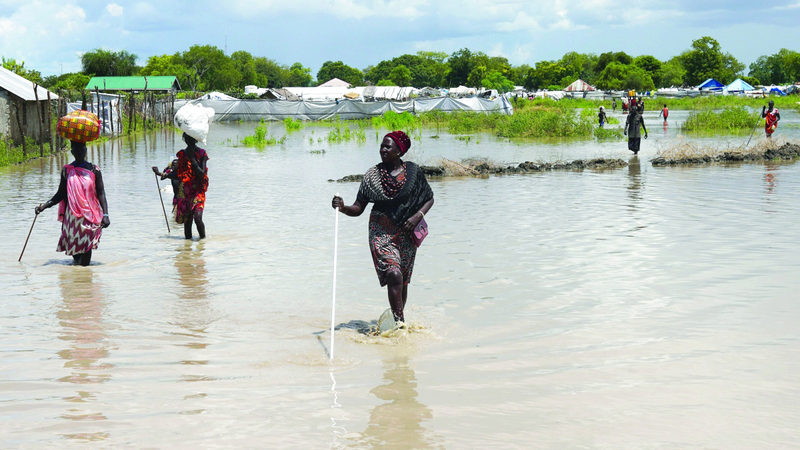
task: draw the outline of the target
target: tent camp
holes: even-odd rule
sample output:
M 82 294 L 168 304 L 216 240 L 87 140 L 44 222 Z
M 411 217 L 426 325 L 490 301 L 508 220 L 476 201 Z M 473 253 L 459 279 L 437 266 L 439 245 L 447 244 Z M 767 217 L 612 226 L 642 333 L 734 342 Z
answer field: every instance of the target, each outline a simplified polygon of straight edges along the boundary
M 564 91 L 569 92 L 579 92 L 594 91 L 597 89 L 580 79 L 578 79 L 565 88 Z
M 739 78 L 738 78 L 723 89 L 729 93 L 750 91 L 754 90 L 754 87 Z
M 725 86 L 721 83 L 713 78 L 709 78 L 698 86 L 697 89 L 704 91 L 721 91 Z

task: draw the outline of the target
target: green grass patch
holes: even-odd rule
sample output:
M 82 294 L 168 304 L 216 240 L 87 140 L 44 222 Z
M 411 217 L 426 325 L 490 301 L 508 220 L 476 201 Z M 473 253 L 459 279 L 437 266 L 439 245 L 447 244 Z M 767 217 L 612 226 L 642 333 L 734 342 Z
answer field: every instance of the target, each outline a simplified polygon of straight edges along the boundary
M 606 128 L 596 127 L 593 131 L 594 136 L 598 140 L 619 140 L 624 138 L 623 131 L 621 128 Z
M 42 150 L 31 137 L 26 137 L 26 143 L 27 151 L 25 156 L 23 156 L 23 149 L 22 145 L 14 146 L 9 139 L 0 138 L 0 167 L 3 167 L 28 161 L 39 158 L 43 153 L 43 156 L 49 156 L 58 152 L 52 152 L 49 143 L 44 143 Z
M 286 143 L 286 135 L 278 139 L 273 136 L 269 136 L 267 126 L 264 120 L 262 119 L 254 131 L 254 135 L 247 136 L 241 141 L 245 146 L 260 147 L 282 144 Z
M 283 121 L 286 131 L 289 132 L 296 131 L 302 129 L 304 125 L 302 121 L 296 120 L 290 117 L 286 117 Z
M 735 106 L 731 107 L 726 107 L 719 111 L 708 109 L 692 112 L 687 119 L 682 125 L 682 130 L 687 131 L 736 131 L 749 130 L 753 128 L 759 118 L 759 112 L 750 113 L 744 106 Z

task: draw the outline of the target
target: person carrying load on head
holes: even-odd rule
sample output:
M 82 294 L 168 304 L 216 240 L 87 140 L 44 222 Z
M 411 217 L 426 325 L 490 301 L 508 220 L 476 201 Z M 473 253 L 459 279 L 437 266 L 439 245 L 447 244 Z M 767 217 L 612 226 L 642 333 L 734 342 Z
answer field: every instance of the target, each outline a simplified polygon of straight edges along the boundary
M 206 232 L 203 220 L 203 213 L 209 181 L 207 162 L 209 158 L 206 150 L 198 147 L 197 142 L 205 143 L 209 128 L 209 121 L 214 115 L 214 109 L 191 104 L 183 105 L 176 113 L 174 120 L 175 126 L 185 132 L 182 137 L 187 147 L 176 154 L 177 160 L 175 175 L 180 184 L 177 194 L 175 206 L 175 219 L 177 223 L 184 225 L 184 234 L 186 239 L 192 239 L 192 223 L 196 224 L 200 240 L 206 237 Z
M 36 215 L 59 203 L 58 221 L 62 222 L 62 230 L 56 251 L 72 256 L 75 262 L 86 267 L 91 263 L 92 250 L 97 248 L 103 229 L 109 226 L 110 222 L 102 175 L 98 166 L 86 161 L 87 150 L 86 143 L 98 138 L 100 134 L 100 125 L 96 115 L 88 111 L 80 110 L 69 114 L 58 121 L 58 133 L 71 142 L 71 152 L 75 158 L 73 162 L 63 166 L 58 191 L 51 199 L 35 208 Z
M 778 111 L 774 106 L 774 101 L 770 100 L 768 104 L 770 107 L 762 107 L 761 117 L 766 119 L 765 128 L 765 133 L 767 138 L 771 138 L 772 135 L 776 129 L 779 121 L 781 117 Z

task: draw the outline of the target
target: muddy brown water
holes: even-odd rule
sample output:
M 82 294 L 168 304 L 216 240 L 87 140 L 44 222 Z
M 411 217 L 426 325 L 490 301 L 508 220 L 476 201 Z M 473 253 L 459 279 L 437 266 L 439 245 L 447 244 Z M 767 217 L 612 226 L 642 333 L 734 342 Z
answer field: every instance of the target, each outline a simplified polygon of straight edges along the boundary
M 800 164 L 752 164 L 654 169 L 649 163 L 660 140 L 664 146 L 677 139 L 677 126 L 664 131 L 652 112 L 651 135 L 639 157 L 632 158 L 622 142 L 516 142 L 479 134 L 468 143 L 431 130 L 413 143 L 410 157 L 419 162 L 482 156 L 505 162 L 622 156 L 631 164 L 623 169 L 432 181 L 437 201 L 427 218 L 431 232 L 418 254 L 407 314 L 412 330 L 385 337 L 367 337 L 350 328 L 336 331 L 336 360 L 328 362 L 334 216 L 329 200 L 336 191 L 352 202 L 358 185 L 326 181 L 362 171 L 378 161 L 375 130 L 367 129 L 367 143 L 318 143 L 328 130 L 311 126 L 291 134 L 285 145 L 259 150 L 235 146 L 236 139 L 252 132 L 253 124 L 213 124 L 209 145 L 210 188 L 205 216 L 209 238 L 186 242 L 176 224 L 168 235 L 150 166 L 164 166 L 182 144 L 174 134 L 162 132 L 93 145 L 88 158 L 103 168 L 111 219 L 90 268 L 76 267 L 55 250 L 59 229 L 54 208 L 39 216 L 22 263 L 16 262 L 37 205 L 56 191 L 60 166 L 68 162 L 66 155 L 0 170 L 0 213 L 5 237 L 0 242 L 0 404 L 2 448 L 614 448 L 794 448 L 800 436 L 800 363 L 799 226 Z M 377 283 L 366 244 L 367 214 L 340 220 L 337 323 L 375 320 L 387 306 L 386 295 Z M 782 136 L 795 138 L 797 129 L 786 126 Z M 270 125 L 277 137 L 285 133 L 281 124 Z M 785 113 L 786 123 L 797 123 L 797 114 Z M 710 142 L 737 138 L 701 138 Z

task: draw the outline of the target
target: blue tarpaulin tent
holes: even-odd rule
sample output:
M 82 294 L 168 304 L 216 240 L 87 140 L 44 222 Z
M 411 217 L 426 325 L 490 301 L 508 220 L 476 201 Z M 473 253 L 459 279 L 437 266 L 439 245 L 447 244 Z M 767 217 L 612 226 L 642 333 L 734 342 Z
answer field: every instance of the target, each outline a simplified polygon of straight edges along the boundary
M 730 92 L 739 92 L 750 91 L 754 90 L 753 86 L 739 78 L 738 78 L 730 84 L 724 89 Z
M 768 94 L 772 95 L 774 94 L 782 96 L 784 96 L 787 94 L 777 87 L 773 87 L 769 90 Z
M 709 78 L 698 86 L 698 89 L 702 90 L 721 91 L 724 85 L 718 81 L 712 78 Z

